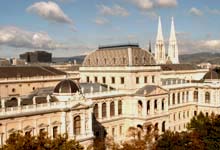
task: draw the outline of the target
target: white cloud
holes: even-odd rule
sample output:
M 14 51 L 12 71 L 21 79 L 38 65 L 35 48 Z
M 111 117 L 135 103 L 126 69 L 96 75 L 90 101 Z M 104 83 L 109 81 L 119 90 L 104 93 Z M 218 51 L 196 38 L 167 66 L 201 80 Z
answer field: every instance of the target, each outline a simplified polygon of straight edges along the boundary
M 157 0 L 155 1 L 157 6 L 162 7 L 176 7 L 177 5 L 177 0 Z
M 142 10 L 149 10 L 156 7 L 158 8 L 163 7 L 176 7 L 178 3 L 177 0 L 126 0 L 131 3 L 137 7 Z
M 206 41 L 201 41 L 201 46 L 208 49 L 215 50 L 219 50 L 220 48 L 220 40 L 204 40 Z
M 111 7 L 104 5 L 98 5 L 99 10 L 101 14 L 106 15 L 119 16 L 124 16 L 122 17 L 127 16 L 129 15 L 129 12 L 124 8 L 119 5 L 116 5 L 116 4 L 112 7 Z
M 43 32 L 34 32 L 26 31 L 17 27 L 13 26 L 9 26 L 5 27 L 0 27 L 0 45 L 3 45 L 16 48 L 20 48 L 37 49 L 56 49 L 60 48 L 65 49 L 68 47 L 63 44 L 59 43 L 53 40 L 47 33 Z
M 193 15 L 198 16 L 202 16 L 203 14 L 204 13 L 200 10 L 194 7 L 192 7 L 189 11 L 190 14 Z
M 94 22 L 98 25 L 102 25 L 110 23 L 109 22 L 109 20 L 105 18 L 101 18 L 99 17 L 94 20 Z
M 62 10 L 55 2 L 48 1 L 50 2 L 37 2 L 27 8 L 26 10 L 31 13 L 35 14 L 49 21 L 60 23 L 73 24 L 73 22 Z
M 153 1 L 151 0 L 126 0 L 130 2 L 139 8 L 143 10 L 147 10 L 153 8 Z

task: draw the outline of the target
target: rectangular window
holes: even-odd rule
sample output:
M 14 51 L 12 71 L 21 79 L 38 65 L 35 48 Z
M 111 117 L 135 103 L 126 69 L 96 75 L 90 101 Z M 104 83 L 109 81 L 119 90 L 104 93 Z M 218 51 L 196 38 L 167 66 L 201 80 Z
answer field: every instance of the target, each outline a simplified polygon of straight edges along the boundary
M 116 135 L 115 134 L 115 128 L 112 128 L 112 136 Z
M 98 77 L 94 77 L 94 82 L 97 83 L 98 81 Z
M 144 83 L 147 83 L 147 79 L 148 79 L 146 75 L 144 78 Z
M 139 77 L 136 77 L 136 84 L 139 84 Z
M 105 85 L 106 82 L 106 78 L 104 77 L 102 77 L 102 80 Z
M 155 76 L 152 76 L 152 83 L 155 83 Z
M 121 84 L 124 84 L 124 77 L 121 77 Z
M 89 76 L 86 77 L 86 82 L 89 83 L 90 81 Z
M 119 134 L 122 135 L 123 130 L 123 126 L 121 125 L 119 128 Z
M 56 138 L 58 134 L 58 126 L 54 126 L 53 129 L 53 138 Z
M 110 78 L 112 79 L 112 84 L 115 84 L 115 78 L 114 77 Z

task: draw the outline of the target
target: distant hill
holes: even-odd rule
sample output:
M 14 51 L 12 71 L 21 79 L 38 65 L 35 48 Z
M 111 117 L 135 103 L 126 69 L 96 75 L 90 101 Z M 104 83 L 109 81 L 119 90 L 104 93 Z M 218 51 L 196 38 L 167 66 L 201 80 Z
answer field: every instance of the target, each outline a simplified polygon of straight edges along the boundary
M 220 53 L 214 53 L 202 52 L 204 53 L 200 53 L 188 54 L 180 55 L 180 62 L 183 63 L 187 63 L 198 64 L 204 62 L 208 62 L 214 64 L 220 64 Z
M 200 53 L 188 54 L 180 55 L 180 62 L 183 63 L 187 63 L 198 64 L 204 62 L 209 62 L 213 64 L 220 64 L 220 53 L 216 53 L 202 52 L 204 53 Z M 68 62 L 74 62 L 72 61 L 76 60 L 78 64 L 79 63 L 81 64 L 83 61 L 86 55 L 79 55 L 81 56 L 65 57 L 57 57 L 53 58 L 53 62 L 59 63 Z

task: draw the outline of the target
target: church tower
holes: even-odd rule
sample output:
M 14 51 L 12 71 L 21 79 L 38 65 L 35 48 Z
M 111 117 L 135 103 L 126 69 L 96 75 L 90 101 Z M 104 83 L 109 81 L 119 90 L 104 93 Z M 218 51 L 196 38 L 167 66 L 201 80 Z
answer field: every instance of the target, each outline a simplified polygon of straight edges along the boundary
M 162 28 L 160 16 L 159 17 L 158 24 L 158 28 L 156 40 L 155 47 L 155 59 L 157 64 L 164 64 L 166 63 L 165 50 L 164 39 L 163 37 Z
M 178 47 L 176 37 L 175 29 L 174 24 L 174 20 L 172 16 L 171 23 L 171 28 L 169 42 L 168 52 L 168 56 L 167 60 L 169 60 L 173 63 L 171 64 L 179 64 L 179 59 L 178 54 L 179 56 L 178 51 Z

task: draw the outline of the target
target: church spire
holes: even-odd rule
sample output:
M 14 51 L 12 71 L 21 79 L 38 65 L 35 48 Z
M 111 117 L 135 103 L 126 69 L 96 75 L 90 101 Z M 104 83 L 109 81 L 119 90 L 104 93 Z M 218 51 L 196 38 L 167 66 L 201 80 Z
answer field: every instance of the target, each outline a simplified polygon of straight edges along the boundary
M 159 15 L 158 22 L 158 28 L 156 40 L 155 49 L 155 57 L 157 64 L 164 64 L 166 60 L 165 59 L 165 51 L 164 40 L 162 30 L 162 28 L 160 16 Z
M 169 42 L 168 55 L 168 59 L 170 59 L 170 61 L 174 64 L 179 64 L 178 51 L 178 47 L 176 37 L 174 22 L 174 18 L 172 16 L 171 21 L 171 28 Z

